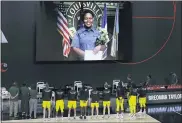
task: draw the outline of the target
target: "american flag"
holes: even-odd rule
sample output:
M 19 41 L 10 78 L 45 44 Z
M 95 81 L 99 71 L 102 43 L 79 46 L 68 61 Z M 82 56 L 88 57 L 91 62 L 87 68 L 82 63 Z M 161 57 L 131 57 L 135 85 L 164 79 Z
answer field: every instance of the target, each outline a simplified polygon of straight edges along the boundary
M 65 7 L 63 2 L 59 2 L 61 3 L 57 5 L 58 15 L 57 19 L 57 23 L 58 29 L 57 28 L 58 32 L 63 36 L 62 46 L 63 44 L 63 56 L 68 57 L 68 56 L 70 52 L 70 40 L 69 35 L 70 35 L 69 33 L 68 24 L 67 20 L 66 15 Z

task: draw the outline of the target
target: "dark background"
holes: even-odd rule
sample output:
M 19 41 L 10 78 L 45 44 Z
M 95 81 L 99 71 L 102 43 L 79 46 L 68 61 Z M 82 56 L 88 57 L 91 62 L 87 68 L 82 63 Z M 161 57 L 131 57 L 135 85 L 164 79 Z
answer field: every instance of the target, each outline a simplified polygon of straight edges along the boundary
M 8 63 L 8 72 L 2 73 L 2 86 L 9 86 L 12 82 L 12 80 L 16 80 L 18 83 L 22 83 L 26 80 L 29 84 L 34 83 L 39 80 L 44 80 L 54 85 L 66 84 L 73 83 L 74 80 L 81 80 L 94 86 L 98 86 L 102 85 L 106 81 L 111 83 L 113 79 L 125 79 L 127 74 L 130 73 L 133 75 L 133 79 L 138 83 L 139 83 L 141 79 L 142 81 L 149 72 L 156 81 L 153 82 L 157 84 L 164 84 L 164 79 L 170 71 L 176 72 L 180 79 L 181 77 L 181 7 L 180 2 L 177 2 L 176 23 L 172 34 L 169 41 L 164 49 L 157 55 L 153 58 L 145 62 L 140 64 L 132 65 L 117 63 L 108 63 L 100 64 L 102 63 L 79 64 L 35 64 L 35 12 L 35 8 L 40 6 L 38 1 L 30 2 L 17 2 L 3 1 L 1 5 L 2 5 L 2 29 L 9 43 L 1 45 L 2 53 L 2 62 Z M 149 57 L 157 51 L 161 47 L 168 37 L 173 21 L 174 20 L 154 19 L 139 19 L 134 17 L 132 22 L 133 24 L 133 61 L 140 61 Z M 133 6 L 132 10 L 133 16 L 173 16 L 173 2 L 146 2 L 133 2 L 132 6 Z
M 78 60 L 76 54 L 71 50 L 70 54 L 68 58 L 63 57 L 62 36 L 58 33 L 57 28 L 57 17 L 58 15 L 56 11 L 56 4 L 51 1 L 47 1 L 49 2 L 45 2 L 38 7 L 37 6 L 36 13 L 36 59 L 37 63 L 48 62 L 54 63 L 57 62 L 70 61 L 74 61 Z M 112 39 L 112 35 L 114 26 L 114 22 L 115 16 L 108 16 L 107 22 L 108 28 L 109 38 L 111 39 L 109 43 L 108 44 L 107 56 L 109 56 L 104 60 L 122 60 L 122 62 L 127 62 L 132 61 L 132 7 L 130 2 L 126 2 L 123 7 L 123 9 L 119 9 L 119 33 L 118 37 L 119 42 L 118 47 L 118 57 L 114 58 L 110 56 Z M 87 62 L 89 61 L 84 61 Z

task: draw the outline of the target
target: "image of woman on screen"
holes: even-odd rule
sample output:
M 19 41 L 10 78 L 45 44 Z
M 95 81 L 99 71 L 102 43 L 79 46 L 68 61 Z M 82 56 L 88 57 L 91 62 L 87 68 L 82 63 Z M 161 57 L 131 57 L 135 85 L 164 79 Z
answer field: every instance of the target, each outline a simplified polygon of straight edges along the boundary
M 80 60 L 84 60 L 85 52 L 87 50 L 92 50 L 94 54 L 96 54 L 100 51 L 102 51 L 107 47 L 104 45 L 96 45 L 96 41 L 99 36 L 100 36 L 100 32 L 96 29 L 94 28 L 93 24 L 94 20 L 94 16 L 93 12 L 89 10 L 85 10 L 83 16 L 83 18 L 84 26 L 80 28 L 77 31 L 72 40 L 72 44 L 71 45 L 73 50 L 77 55 L 79 59 Z

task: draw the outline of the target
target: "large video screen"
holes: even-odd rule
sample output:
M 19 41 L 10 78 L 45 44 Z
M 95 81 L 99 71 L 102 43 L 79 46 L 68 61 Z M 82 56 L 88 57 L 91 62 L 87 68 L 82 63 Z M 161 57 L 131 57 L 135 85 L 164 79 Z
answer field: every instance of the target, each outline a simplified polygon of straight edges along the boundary
M 127 52 L 122 49 L 126 49 L 130 52 L 131 47 L 125 46 L 126 42 L 131 42 L 131 39 L 127 39 L 122 35 L 130 35 L 131 31 L 127 31 L 131 29 L 131 21 L 132 17 L 125 19 L 127 11 L 130 11 L 130 8 L 124 6 L 124 2 L 69 2 L 64 2 L 52 1 L 50 2 L 41 2 L 36 14 L 36 61 L 90 61 L 113 60 L 118 60 L 129 61 Z

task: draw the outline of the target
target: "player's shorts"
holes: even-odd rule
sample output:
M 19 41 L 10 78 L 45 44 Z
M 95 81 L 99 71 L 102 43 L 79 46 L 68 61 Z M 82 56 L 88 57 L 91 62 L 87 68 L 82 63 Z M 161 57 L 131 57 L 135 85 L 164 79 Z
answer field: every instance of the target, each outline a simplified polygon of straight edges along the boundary
M 96 103 L 91 103 L 91 108 L 99 108 L 99 103 L 97 102 L 98 103 L 94 102 Z
M 42 106 L 43 108 L 47 108 L 50 109 L 51 107 L 51 101 L 43 101 Z
M 105 106 L 110 107 L 111 102 L 109 101 L 103 101 L 103 106 L 105 107 L 107 107 Z
M 124 98 L 123 97 L 119 97 L 119 98 L 120 99 L 116 98 L 116 105 L 118 106 L 122 106 L 120 105 L 124 104 Z
M 137 101 L 136 103 L 137 100 L 135 99 L 138 97 L 131 95 L 129 98 L 129 106 L 136 106 Z
M 75 101 L 68 101 L 68 108 L 71 109 L 71 108 L 76 109 L 77 105 L 77 102 Z
M 116 110 L 118 113 L 120 106 L 122 111 L 123 109 L 124 111 L 124 106 L 123 108 L 124 104 L 124 98 L 123 97 L 119 97 L 119 98 L 120 99 L 116 98 Z
M 62 100 L 57 100 L 56 103 L 56 111 L 57 113 L 60 109 L 62 113 L 64 109 L 64 101 Z
M 140 107 L 145 107 L 146 103 L 146 97 L 139 97 L 139 101 Z
M 85 100 L 80 100 L 80 107 L 82 108 L 83 107 L 87 107 L 87 101 Z

